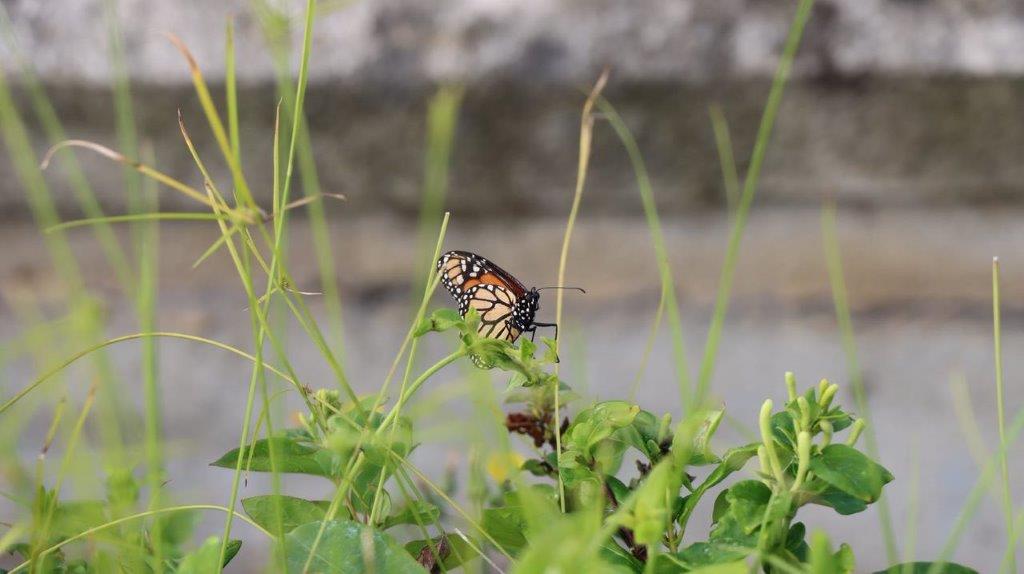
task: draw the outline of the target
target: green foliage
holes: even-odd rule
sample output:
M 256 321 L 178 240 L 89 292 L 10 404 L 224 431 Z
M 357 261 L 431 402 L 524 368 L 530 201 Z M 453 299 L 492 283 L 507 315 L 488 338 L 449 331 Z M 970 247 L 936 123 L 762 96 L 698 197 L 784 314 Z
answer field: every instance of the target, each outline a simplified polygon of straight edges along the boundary
M 229 540 L 224 560 L 221 560 L 221 540 L 217 537 L 209 537 L 201 547 L 185 556 L 181 561 L 175 571 L 176 574 L 216 574 L 238 553 L 242 545 L 241 540 Z
M 417 558 L 421 565 L 427 564 L 433 567 L 439 565 L 442 570 L 449 570 L 457 568 L 479 557 L 479 552 L 475 549 L 480 547 L 476 542 L 472 545 L 461 537 L 452 535 L 433 537 L 429 542 L 432 547 L 428 547 L 428 540 L 415 540 L 406 544 L 405 548 L 408 553 Z
M 258 440 L 250 446 L 242 450 L 232 449 L 210 465 L 224 468 L 235 469 L 241 452 L 243 468 L 257 472 L 268 472 L 272 471 L 271 448 L 275 449 L 277 472 L 306 474 L 327 477 L 333 476 L 339 472 L 341 461 L 336 455 L 326 448 L 306 445 L 286 437 L 274 437 L 276 438 Z
M 312 572 L 346 574 L 368 573 L 411 574 L 422 574 L 424 570 L 403 547 L 388 535 L 373 528 L 350 520 L 332 520 L 324 524 L 319 521 L 307 523 L 289 532 L 285 539 L 285 549 L 288 573 Z
M 829 490 L 834 489 L 867 504 L 878 500 L 885 484 L 893 480 L 893 476 L 885 468 L 871 460 L 864 454 L 849 446 L 841 444 L 832 444 L 822 449 L 819 455 L 812 458 L 810 464 L 810 470 L 827 485 Z
M 921 561 L 894 565 L 885 570 L 876 572 L 873 574 L 924 574 L 933 572 L 937 572 L 941 574 L 978 574 L 976 570 L 954 563 L 945 563 L 919 562 Z
M 271 532 L 277 532 L 280 521 L 280 530 L 286 533 L 301 525 L 311 522 L 321 520 L 325 517 L 331 501 L 311 501 L 295 497 L 283 495 L 263 495 L 244 499 L 241 502 L 244 510 L 254 522 Z M 347 510 L 341 509 L 341 518 L 347 518 Z

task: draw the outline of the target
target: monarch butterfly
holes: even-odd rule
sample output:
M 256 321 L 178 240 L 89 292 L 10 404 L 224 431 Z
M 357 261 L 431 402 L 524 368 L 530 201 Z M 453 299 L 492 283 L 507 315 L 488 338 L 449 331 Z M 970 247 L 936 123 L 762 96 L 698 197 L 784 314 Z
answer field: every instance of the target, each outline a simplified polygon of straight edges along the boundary
M 537 327 L 554 327 L 557 340 L 558 327 L 556 323 L 535 322 L 535 317 L 539 307 L 540 288 L 528 289 L 511 274 L 482 256 L 464 251 L 449 251 L 438 259 L 437 266 L 442 284 L 457 302 L 460 315 L 464 317 L 470 308 L 476 309 L 482 318 L 477 332 L 483 337 L 501 339 L 513 342 L 524 332 L 535 334 Z

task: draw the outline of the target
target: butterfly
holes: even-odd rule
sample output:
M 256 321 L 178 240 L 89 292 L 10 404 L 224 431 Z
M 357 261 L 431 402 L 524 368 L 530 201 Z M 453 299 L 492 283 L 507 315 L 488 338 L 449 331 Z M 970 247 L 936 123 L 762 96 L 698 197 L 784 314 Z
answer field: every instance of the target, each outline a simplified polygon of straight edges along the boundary
M 436 261 L 441 283 L 457 302 L 460 315 L 465 316 L 469 309 L 475 309 L 481 318 L 477 333 L 483 337 L 501 339 L 513 342 L 526 331 L 535 335 L 537 327 L 554 327 L 557 340 L 557 324 L 536 322 L 535 317 L 538 310 L 540 293 L 536 287 L 528 289 L 512 275 L 484 257 L 465 251 L 448 251 Z

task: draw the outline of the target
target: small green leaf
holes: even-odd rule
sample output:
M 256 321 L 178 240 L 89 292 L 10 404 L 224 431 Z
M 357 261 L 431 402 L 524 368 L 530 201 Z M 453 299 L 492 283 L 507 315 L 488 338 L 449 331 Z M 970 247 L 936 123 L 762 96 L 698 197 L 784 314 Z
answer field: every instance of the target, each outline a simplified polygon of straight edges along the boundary
M 744 480 L 733 485 L 719 498 L 724 499 L 724 506 L 720 509 L 716 503 L 715 514 L 720 516 L 711 530 L 710 538 L 712 542 L 730 543 L 744 547 L 756 546 L 757 537 L 756 532 L 760 527 L 772 496 L 771 489 L 762 482 L 754 480 Z
M 399 511 L 387 517 L 381 527 L 385 530 L 399 524 L 416 524 L 429 525 L 435 523 L 440 517 L 440 510 L 434 505 L 428 502 L 420 500 L 413 500 L 400 508 Z
M 802 562 L 806 562 L 809 548 L 805 540 L 806 528 L 803 523 L 799 522 L 792 524 L 786 537 L 785 548 L 795 556 Z
M 457 311 L 447 308 L 434 310 L 429 317 L 424 317 L 418 325 L 414 333 L 414 337 L 420 337 L 430 332 L 443 332 L 459 326 L 464 326 L 464 321 Z
M 623 548 L 613 540 L 609 540 L 600 549 L 600 556 L 606 563 L 624 568 L 635 573 L 643 572 L 644 564 L 629 552 Z
M 109 520 L 105 502 L 97 500 L 84 500 L 62 502 L 57 505 L 54 512 L 50 528 L 51 535 L 59 538 L 72 536 L 105 523 Z
M 546 364 L 553 364 L 558 363 L 559 359 L 557 353 L 557 344 L 553 338 L 542 337 L 542 341 L 545 346 L 544 354 L 541 361 Z
M 925 574 L 930 572 L 935 563 L 918 561 L 914 562 L 894 565 L 885 570 L 875 572 L 874 574 Z M 948 562 L 940 563 L 940 565 L 937 570 L 941 574 L 979 574 L 976 570 L 959 564 Z
M 459 535 L 447 535 L 442 544 L 438 544 L 442 539 L 438 537 L 431 540 L 434 548 L 434 554 L 440 551 L 441 571 L 447 571 L 457 568 L 479 556 L 474 547 L 480 548 L 480 544 L 474 541 L 472 546 Z M 427 548 L 427 540 L 416 540 L 405 544 L 406 551 L 414 557 L 421 558 L 432 562 L 435 558 Z
M 537 533 L 531 533 L 531 545 L 520 556 L 515 571 L 521 573 L 555 572 L 597 574 L 632 574 L 633 570 L 616 557 L 614 562 L 606 559 L 607 549 L 592 544 L 601 526 L 601 515 L 597 512 L 583 510 L 569 514 L 554 513 L 539 526 Z
M 276 437 L 269 439 L 261 439 L 242 451 L 243 469 L 259 472 L 268 472 L 272 471 L 270 447 L 273 446 L 278 471 L 284 473 L 295 473 L 329 477 L 334 476 L 340 467 L 340 458 L 326 449 L 305 445 L 284 437 Z M 234 469 L 238 463 L 239 449 L 233 449 L 211 464 L 211 466 Z M 250 451 L 252 456 L 250 465 Z
M 277 505 L 280 505 L 282 531 L 286 533 L 303 524 L 323 519 L 330 505 L 330 501 L 312 501 L 285 495 L 264 495 L 243 499 L 241 503 L 246 513 L 258 524 L 273 534 L 277 533 Z M 343 507 L 339 507 L 338 512 L 340 518 L 348 518 L 348 510 Z
M 224 560 L 220 561 L 221 541 L 219 537 L 209 537 L 199 548 L 185 556 L 181 561 L 175 571 L 176 574 L 218 574 L 224 566 L 228 564 L 240 550 L 242 544 L 241 540 L 229 540 L 225 549 Z
M 746 574 L 750 568 L 745 561 L 741 560 L 740 561 L 704 566 L 690 571 L 690 574 Z
M 828 486 L 811 501 L 814 503 L 833 508 L 839 515 L 850 515 L 865 511 L 868 504 L 832 486 Z
M 634 532 L 634 537 L 637 543 L 647 545 L 659 544 L 669 522 L 671 513 L 670 502 L 676 499 L 680 485 L 680 477 L 674 475 L 672 461 L 666 459 L 654 467 L 636 492 L 636 498 L 633 509 L 631 526 Z
M 712 453 L 710 442 L 718 428 L 724 415 L 724 410 L 712 410 L 704 418 L 698 431 L 693 438 L 693 447 L 690 464 L 711 464 L 716 463 L 720 460 Z
M 502 506 L 504 507 L 488 508 L 483 510 L 482 525 L 484 531 L 509 553 L 515 554 L 527 546 L 527 540 L 525 534 L 527 523 L 522 514 L 522 508 L 518 506 Z
M 545 461 L 538 459 L 528 459 L 523 462 L 520 468 L 529 472 L 535 476 L 556 476 L 553 467 Z
M 812 458 L 810 464 L 810 470 L 819 478 L 839 490 L 864 502 L 871 503 L 878 499 L 885 484 L 893 480 L 893 474 L 854 448 L 843 444 L 833 444 L 824 448 L 821 454 Z
M 843 544 L 837 552 L 833 553 L 827 535 L 819 531 L 812 534 L 808 555 L 808 570 L 810 574 L 852 574 L 855 570 L 855 563 L 852 551 L 848 545 Z
M 796 447 L 796 434 L 795 427 L 792 415 L 786 411 L 782 411 L 771 415 L 771 423 L 772 433 L 776 442 L 786 450 L 791 451 L 795 451 Z
M 677 518 L 681 525 L 685 527 L 687 521 L 702 497 L 708 490 L 721 482 L 731 474 L 741 469 L 757 453 L 758 443 L 754 443 L 744 446 L 730 449 L 723 453 L 720 463 L 694 491 L 684 499 L 684 503 Z
M 699 542 L 687 547 L 677 554 L 676 558 L 683 563 L 690 569 L 716 564 L 735 562 L 742 559 L 753 551 L 731 545 L 720 545 L 715 543 Z
M 285 554 L 288 573 L 313 572 L 324 574 L 354 574 L 369 573 L 408 574 L 422 574 L 426 571 L 392 538 L 384 533 L 365 525 L 348 520 L 332 520 L 327 523 L 314 551 L 313 547 L 322 523 L 318 521 L 305 524 L 294 529 L 285 537 Z M 304 569 L 308 561 L 309 569 Z
M 180 510 L 178 511 L 163 513 L 156 518 L 161 522 L 160 534 L 164 545 L 171 549 L 179 547 L 191 540 L 196 525 L 200 518 L 199 512 L 191 510 Z

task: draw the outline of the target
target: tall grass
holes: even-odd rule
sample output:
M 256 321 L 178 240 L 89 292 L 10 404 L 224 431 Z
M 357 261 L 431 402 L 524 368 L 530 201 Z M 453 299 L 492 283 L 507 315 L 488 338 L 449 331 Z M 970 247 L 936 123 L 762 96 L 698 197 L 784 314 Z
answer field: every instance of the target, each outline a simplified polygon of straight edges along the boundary
M 821 215 L 821 227 L 829 280 L 832 293 L 834 308 L 841 336 L 843 350 L 846 357 L 848 374 L 858 412 L 869 423 L 873 420 L 864 384 L 849 306 L 848 297 L 836 229 L 836 209 L 834 204 L 829 203 L 823 209 Z M 887 499 L 884 494 L 878 502 L 878 513 L 881 531 L 885 545 L 887 558 L 890 563 L 895 563 L 899 555 L 891 513 Z M 878 445 L 877 432 L 873 424 L 868 424 L 864 433 L 867 450 L 872 457 L 878 458 Z

